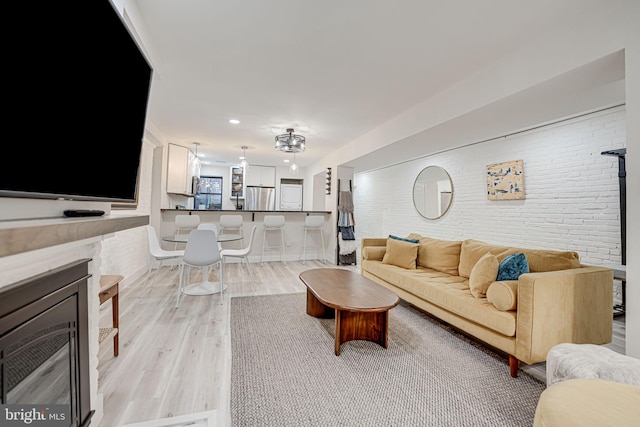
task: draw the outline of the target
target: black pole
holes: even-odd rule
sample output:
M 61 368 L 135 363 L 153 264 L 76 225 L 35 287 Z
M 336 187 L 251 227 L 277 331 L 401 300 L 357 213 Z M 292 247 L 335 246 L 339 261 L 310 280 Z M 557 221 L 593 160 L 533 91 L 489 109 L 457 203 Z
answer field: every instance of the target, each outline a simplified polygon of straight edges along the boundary
M 621 236 L 621 264 L 626 266 L 626 175 L 625 162 L 626 148 L 606 151 L 601 152 L 601 155 L 618 156 L 618 165 L 619 169 L 618 173 L 619 185 L 620 222 Z
M 618 177 L 619 181 L 620 207 L 621 251 L 621 264 L 626 266 L 626 167 L 625 162 L 626 148 L 620 149 L 600 152 L 602 155 L 617 156 L 618 158 Z M 614 314 L 624 314 L 626 306 L 626 280 L 621 280 L 622 305 L 613 307 L 618 310 Z

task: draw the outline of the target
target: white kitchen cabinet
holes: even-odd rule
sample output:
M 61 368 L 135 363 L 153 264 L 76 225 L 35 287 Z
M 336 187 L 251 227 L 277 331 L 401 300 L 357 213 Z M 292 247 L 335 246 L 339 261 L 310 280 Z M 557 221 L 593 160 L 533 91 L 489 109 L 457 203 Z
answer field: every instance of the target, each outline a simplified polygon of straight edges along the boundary
M 275 187 L 276 177 L 276 167 L 272 166 L 268 166 L 250 165 L 246 171 L 246 185 L 250 186 L 254 186 Z
M 185 195 L 191 195 L 192 191 L 192 185 L 194 173 L 197 173 L 197 164 L 195 155 L 188 148 L 174 144 L 168 144 L 167 183 L 167 193 Z

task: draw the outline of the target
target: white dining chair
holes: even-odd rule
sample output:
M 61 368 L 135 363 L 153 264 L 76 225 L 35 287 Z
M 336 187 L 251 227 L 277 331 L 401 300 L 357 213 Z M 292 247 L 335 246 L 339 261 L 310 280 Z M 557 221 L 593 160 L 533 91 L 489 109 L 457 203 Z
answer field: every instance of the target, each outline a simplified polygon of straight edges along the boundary
M 155 229 L 152 225 L 146 225 L 146 229 L 148 240 L 149 251 L 151 258 L 151 260 L 147 274 L 143 283 L 143 287 L 144 287 L 157 260 L 158 262 L 157 271 L 162 266 L 162 262 L 168 260 L 177 260 L 184 256 L 185 250 L 166 250 L 161 248 Z M 155 274 L 152 280 L 152 285 L 155 278 Z
M 203 230 L 209 230 L 213 231 L 217 234 L 216 235 L 220 234 L 217 225 L 214 223 L 200 223 L 197 227 L 197 229 Z M 218 243 L 219 249 L 222 250 L 222 248 L 221 243 Z
M 216 233 L 211 230 L 201 230 L 195 229 L 189 235 L 180 267 L 179 277 L 180 277 L 176 303 L 176 308 L 179 307 L 181 296 L 184 295 L 184 283 L 189 281 L 191 267 L 203 267 L 212 266 L 220 263 L 219 276 L 220 300 L 221 305 L 223 302 L 223 293 L 224 289 L 223 282 L 223 273 L 224 267 L 218 245 Z M 187 271 L 185 280 L 185 268 Z
M 198 230 L 210 230 L 215 232 L 217 237 L 218 233 L 219 234 L 217 225 L 214 223 L 205 223 L 201 222 L 197 227 Z M 218 249 L 222 251 L 222 246 L 220 242 L 218 242 Z M 204 272 L 207 269 L 203 269 Z
M 253 244 L 257 228 L 257 224 L 252 227 L 249 243 L 247 246 L 241 249 L 223 249 L 221 252 L 221 256 L 223 260 L 222 266 L 224 265 L 227 258 L 240 258 L 242 263 L 245 265 L 250 276 L 253 284 L 255 284 L 255 278 L 252 272 L 248 256 L 251 251 Z

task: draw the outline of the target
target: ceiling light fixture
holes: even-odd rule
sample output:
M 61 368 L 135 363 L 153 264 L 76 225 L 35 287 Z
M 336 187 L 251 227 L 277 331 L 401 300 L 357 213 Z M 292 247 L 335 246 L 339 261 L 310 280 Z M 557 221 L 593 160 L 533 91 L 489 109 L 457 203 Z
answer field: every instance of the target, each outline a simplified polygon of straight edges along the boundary
M 249 165 L 248 161 L 246 159 L 246 149 L 248 149 L 248 146 L 241 146 L 241 148 L 243 151 L 243 155 L 239 157 L 241 159 L 240 166 L 244 168 L 247 168 Z
M 288 153 L 298 153 L 304 151 L 306 147 L 305 142 L 306 140 L 304 136 L 294 134 L 294 128 L 288 128 L 287 133 L 279 135 L 275 137 L 275 148 L 276 150 Z
M 237 119 L 231 119 L 230 118 L 229 123 L 234 124 L 238 124 L 241 122 Z

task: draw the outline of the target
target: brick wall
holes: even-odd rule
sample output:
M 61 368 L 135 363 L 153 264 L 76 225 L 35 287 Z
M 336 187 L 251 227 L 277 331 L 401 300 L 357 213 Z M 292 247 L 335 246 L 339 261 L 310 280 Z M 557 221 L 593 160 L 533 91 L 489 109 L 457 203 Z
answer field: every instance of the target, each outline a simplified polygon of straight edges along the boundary
M 621 253 L 618 166 L 617 157 L 600 155 L 602 151 L 626 147 L 625 128 L 625 107 L 618 107 L 604 111 L 481 143 L 474 144 L 396 165 L 355 175 L 354 201 L 357 238 L 407 234 L 415 232 L 434 237 L 453 240 L 472 238 L 492 243 L 525 247 L 578 251 L 583 263 L 621 263 Z M 415 178 L 423 168 L 430 165 L 441 166 L 449 172 L 453 182 L 453 200 L 449 211 L 440 219 L 428 220 L 419 215 L 413 206 L 412 191 Z M 491 201 L 486 198 L 486 165 L 520 159 L 524 160 L 526 200 Z

